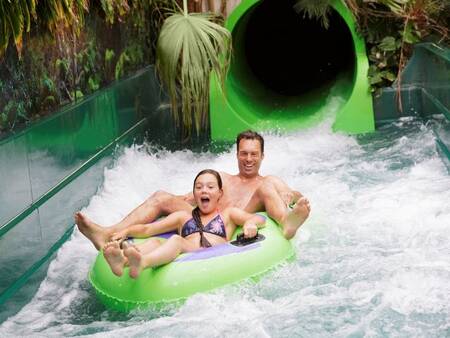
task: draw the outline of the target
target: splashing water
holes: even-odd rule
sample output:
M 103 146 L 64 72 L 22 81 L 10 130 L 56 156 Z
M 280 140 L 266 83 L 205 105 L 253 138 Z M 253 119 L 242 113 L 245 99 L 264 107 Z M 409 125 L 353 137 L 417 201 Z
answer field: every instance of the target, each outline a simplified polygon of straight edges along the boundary
M 435 149 L 433 134 L 428 126 L 413 120 L 405 120 L 384 128 L 372 135 L 353 137 L 331 133 L 329 123 L 288 136 L 266 135 L 266 153 L 260 173 L 277 175 L 308 197 L 312 207 L 312 214 L 294 239 L 297 255 L 296 262 L 286 264 L 256 283 L 246 282 L 191 297 L 184 303 L 157 310 L 151 309 L 122 314 L 106 310 L 96 298 L 87 280 L 88 269 L 97 254 L 92 245 L 77 231 L 59 251 L 36 295 L 18 314 L 4 322 L 0 327 L 0 335 L 41 336 L 68 335 L 197 337 L 269 337 L 341 337 L 418 336 L 437 337 L 450 336 L 450 247 L 449 242 L 450 206 L 450 178 Z M 195 173 L 207 167 L 233 173 L 237 171 L 235 148 L 222 154 L 157 151 L 148 144 L 124 149 L 112 169 L 106 169 L 103 187 L 83 211 L 99 224 L 110 225 L 121 219 L 157 188 L 179 194 L 190 191 Z

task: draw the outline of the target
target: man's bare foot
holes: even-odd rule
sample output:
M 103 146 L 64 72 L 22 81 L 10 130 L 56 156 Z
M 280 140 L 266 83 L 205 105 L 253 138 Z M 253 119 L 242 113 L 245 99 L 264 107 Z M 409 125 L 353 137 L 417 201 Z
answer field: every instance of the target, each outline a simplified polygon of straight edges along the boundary
M 129 276 L 134 279 L 138 277 L 143 268 L 142 263 L 142 255 L 139 251 L 134 245 L 130 245 L 126 242 L 123 242 L 124 254 L 127 259 L 128 259 L 129 271 Z
M 75 223 L 77 224 L 78 228 L 93 244 L 98 251 L 103 248 L 108 241 L 110 236 L 108 230 L 93 222 L 88 218 L 84 215 L 79 212 L 74 214 Z
M 309 215 L 310 211 L 310 207 L 309 202 L 306 198 L 302 197 L 304 198 L 299 199 L 293 207 L 288 213 L 285 219 L 282 223 L 283 227 L 283 234 L 285 238 L 290 239 L 294 237 L 298 229 L 305 221 Z
M 126 259 L 121 250 L 118 241 L 113 241 L 106 244 L 103 250 L 104 257 L 110 266 L 113 273 L 118 276 L 122 276 L 125 263 L 126 263 Z

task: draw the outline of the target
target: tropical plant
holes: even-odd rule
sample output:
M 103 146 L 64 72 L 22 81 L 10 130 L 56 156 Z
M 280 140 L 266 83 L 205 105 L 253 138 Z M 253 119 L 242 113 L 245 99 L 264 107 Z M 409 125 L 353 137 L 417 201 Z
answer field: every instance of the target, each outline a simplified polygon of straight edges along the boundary
M 64 0 L 60 1 L 56 0 L 31 0 L 11 1 L 0 1 L 0 58 L 5 51 L 12 37 L 19 55 L 21 55 L 23 34 L 29 32 L 33 22 L 44 27 L 53 34 L 58 34 L 65 31 L 64 29 L 71 28 L 77 31 L 83 26 L 84 14 L 88 9 L 89 0 Z
M 318 0 L 314 1 L 308 0 L 297 0 L 296 5 L 295 3 L 294 8 L 298 13 L 302 13 L 310 19 L 316 19 L 320 20 L 324 28 L 328 29 L 329 25 L 329 20 L 328 16 L 330 12 L 331 6 L 331 0 Z
M 105 18 L 108 23 L 113 24 L 115 20 L 117 17 L 121 17 L 125 15 L 129 12 L 130 8 L 130 7 L 127 0 L 100 0 L 100 3 L 103 10 L 105 14 Z
M 65 29 L 72 29 L 77 32 L 83 25 L 85 13 L 89 8 L 89 0 L 40 0 L 42 1 L 37 1 L 36 12 L 37 23 L 42 26 L 48 29 L 48 31 L 54 35 L 62 33 Z
M 22 47 L 22 37 L 24 32 L 29 32 L 32 20 L 32 18 L 36 16 L 36 4 L 37 0 L 30 0 L 26 1 L 8 1 L 8 3 L 1 1 L 0 4 L 0 58 L 8 45 L 10 39 L 13 38 L 16 48 L 20 54 Z
M 413 44 L 433 36 L 440 42 L 449 40 L 448 21 L 450 17 L 450 0 L 342 0 L 353 13 L 358 23 L 358 29 L 365 39 L 368 46 L 369 68 L 368 78 L 373 90 L 376 95 L 380 93 L 382 88 L 391 85 L 396 79 L 399 89 L 401 84 L 401 73 L 406 61 L 411 53 Z M 302 12 L 309 17 L 321 20 L 324 26 L 327 27 L 329 10 L 333 0 L 320 0 L 316 1 L 302 0 L 297 0 L 295 7 L 297 11 Z
M 197 132 L 207 124 L 209 73 L 214 69 L 222 84 L 229 61 L 230 34 L 218 24 L 222 19 L 214 14 L 187 13 L 187 0 L 183 4 L 184 11 L 180 10 L 175 0 L 130 1 L 126 0 L 102 0 L 95 2 L 87 0 L 29 0 L 0 2 L 0 55 L 5 52 L 10 42 L 14 41 L 19 57 L 21 56 L 23 35 L 34 25 L 56 43 L 54 51 L 35 51 L 49 68 L 49 73 L 39 67 L 29 67 L 35 69 L 33 77 L 34 85 L 30 82 L 23 94 L 19 95 L 10 87 L 1 97 L 7 101 L 13 98 L 20 101 L 33 92 L 33 97 L 46 96 L 40 102 L 36 99 L 32 115 L 41 108 L 49 109 L 54 105 L 63 104 L 81 97 L 101 87 L 106 78 L 110 80 L 117 79 L 144 64 L 153 62 L 148 50 L 156 49 L 156 41 L 160 42 L 158 63 L 161 77 L 169 89 L 171 96 L 175 120 L 186 131 L 194 128 Z M 128 44 L 119 49 L 112 49 L 107 46 L 105 51 L 100 53 L 95 48 L 98 43 L 92 41 L 92 33 L 83 31 L 85 16 L 88 12 L 99 13 L 108 26 L 120 22 L 121 33 L 130 37 Z M 2 119 L 16 120 L 16 112 L 20 112 L 20 120 L 25 121 L 23 111 L 10 104 Z M 165 18 L 170 15 L 165 24 L 166 32 L 157 39 Z M 15 65 L 19 68 L 37 58 L 27 56 L 27 62 Z M 172 33 L 179 36 L 181 45 L 174 44 Z M 128 16 L 133 18 L 133 25 L 125 25 Z M 178 53 L 174 61 L 169 56 L 173 46 L 173 53 Z M 50 82 L 56 90 L 49 91 Z M 28 70 L 22 69 L 20 73 L 26 74 Z M 6 107 L 1 101 L 0 110 Z M 104 73 L 103 78 L 98 75 Z
M 212 70 L 223 86 L 229 64 L 231 52 L 231 35 L 229 31 L 217 23 L 221 18 L 211 13 L 187 13 L 187 0 L 183 0 L 183 10 L 174 13 L 166 19 L 161 29 L 157 44 L 157 66 L 161 78 L 167 89 L 171 99 L 172 109 L 176 123 L 181 126 L 185 136 L 190 136 L 192 128 L 199 134 L 201 128 L 207 127 L 207 118 L 209 98 L 209 81 Z M 181 105 L 177 104 L 181 95 Z
M 449 9 L 449 2 L 437 0 L 378 0 L 379 3 L 385 6 L 380 8 L 375 6 L 367 9 L 365 15 L 369 15 L 373 17 L 378 17 L 377 21 L 392 17 L 391 21 L 396 23 L 397 30 L 392 32 L 372 48 L 371 54 L 373 57 L 373 50 L 378 49 L 382 53 L 375 53 L 382 56 L 371 60 L 375 62 L 371 67 L 371 72 L 368 74 L 372 84 L 383 85 L 386 78 L 392 83 L 396 78 L 398 92 L 397 97 L 397 101 L 400 111 L 402 111 L 402 103 L 400 90 L 401 84 L 401 73 L 412 50 L 412 45 L 433 34 L 437 36 L 440 41 L 448 39 L 448 28 L 444 23 L 440 23 L 437 18 L 439 14 Z M 381 60 L 392 53 L 396 58 L 392 68 L 397 68 L 396 76 L 392 76 L 392 72 L 388 67 L 389 63 Z M 379 85 L 375 91 L 380 92 Z M 388 13 L 385 12 L 387 7 Z
M 89 0 L 8 0 L 4 1 L 0 1 L 0 57 L 4 53 L 12 37 L 20 56 L 22 48 L 22 40 L 23 34 L 29 32 L 33 23 L 44 28 L 53 36 L 58 36 L 67 32 L 74 32 L 78 33 L 83 26 L 85 14 L 89 11 Z M 129 9 L 128 0 L 101 0 L 100 5 L 105 14 L 106 21 L 112 24 L 115 17 L 119 17 L 127 13 Z M 94 7 L 97 2 L 93 2 Z
M 115 71 L 120 68 L 119 77 L 127 76 L 136 70 L 154 62 L 154 50 L 156 46 L 156 36 L 161 26 L 164 11 L 163 6 L 170 8 L 172 0 L 133 1 L 125 0 L 103 0 L 99 1 L 77 0 L 34 0 L 0 0 L 0 38 L 3 42 L 0 52 L 0 82 L 0 133 L 6 131 L 50 113 L 62 106 L 93 92 L 101 88 L 115 79 Z M 17 38 L 17 45 L 11 31 L 11 23 L 24 21 L 22 36 Z M 23 7 L 31 13 L 30 17 L 18 10 L 17 5 L 34 4 L 33 10 Z M 25 15 L 24 19 L 17 19 L 18 15 Z M 5 26 L 9 33 L 4 34 Z M 125 57 L 120 56 L 126 53 L 128 62 Z M 4 18 L 5 13 L 11 17 Z

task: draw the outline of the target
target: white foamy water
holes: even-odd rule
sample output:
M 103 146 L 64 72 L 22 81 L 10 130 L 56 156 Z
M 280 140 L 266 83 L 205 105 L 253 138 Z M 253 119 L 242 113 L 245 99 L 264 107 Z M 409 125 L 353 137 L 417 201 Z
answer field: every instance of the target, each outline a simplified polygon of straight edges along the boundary
M 18 314 L 4 322 L 0 327 L 0 335 L 49 336 L 92 335 L 118 337 L 329 337 L 450 337 L 450 177 L 436 152 L 431 128 L 414 121 L 405 121 L 380 130 L 376 134 L 358 138 L 330 133 L 329 123 L 288 136 L 266 135 L 266 153 L 261 172 L 279 176 L 310 199 L 313 213 L 294 239 L 297 255 L 296 261 L 283 266 L 257 283 L 247 282 L 191 297 L 183 304 L 162 309 L 119 314 L 106 310 L 97 300 L 87 280 L 88 269 L 97 254 L 91 244 L 77 231 L 59 251 L 36 295 Z M 177 193 L 190 191 L 193 178 L 198 171 L 208 167 L 232 173 L 237 173 L 235 148 L 223 154 L 157 151 L 145 146 L 135 146 L 123 150 L 113 168 L 105 170 L 105 182 L 98 193 L 83 211 L 98 223 L 108 225 L 121 219 L 157 188 Z

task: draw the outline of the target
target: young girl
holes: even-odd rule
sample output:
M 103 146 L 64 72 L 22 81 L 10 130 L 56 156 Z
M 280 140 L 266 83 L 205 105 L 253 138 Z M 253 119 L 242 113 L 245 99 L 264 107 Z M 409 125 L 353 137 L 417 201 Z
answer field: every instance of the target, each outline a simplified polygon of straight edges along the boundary
M 221 177 L 217 171 L 207 169 L 200 172 L 194 180 L 193 193 L 197 207 L 190 213 L 183 211 L 175 212 L 163 219 L 150 224 L 137 224 L 113 235 L 112 240 L 104 246 L 104 255 L 114 274 L 121 276 L 125 265 L 129 266 L 129 276 L 136 279 L 143 268 L 154 267 L 168 263 L 174 260 L 179 254 L 225 243 L 230 240 L 232 235 L 238 224 L 243 224 L 243 228 L 245 237 L 254 237 L 257 233 L 257 228 L 265 222 L 264 217 L 250 214 L 238 208 L 228 208 L 219 213 L 217 208 L 219 200 L 223 194 Z M 149 240 L 139 245 L 130 245 L 125 241 L 122 246 L 123 251 L 120 247 L 120 240 L 129 236 L 142 238 L 173 230 L 178 230 L 179 235 L 174 235 L 162 244 L 157 239 Z

